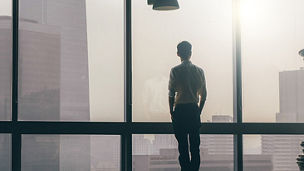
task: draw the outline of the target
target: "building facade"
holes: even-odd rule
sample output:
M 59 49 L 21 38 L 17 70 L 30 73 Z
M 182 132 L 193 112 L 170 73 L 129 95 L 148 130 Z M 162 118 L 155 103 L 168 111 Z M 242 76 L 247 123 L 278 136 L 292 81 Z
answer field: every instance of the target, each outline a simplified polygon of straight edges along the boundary
M 304 83 L 304 69 L 289 71 L 284 71 L 279 73 L 279 77 L 280 109 L 276 116 L 276 122 L 296 122 L 303 123 L 304 121 Z M 296 159 L 301 152 L 301 148 L 300 144 L 304 139 L 304 135 L 296 135 L 298 136 L 290 135 L 263 135 L 261 140 L 262 144 L 262 154 L 269 155 L 273 156 L 274 171 L 298 171 L 299 169 L 296 162 Z

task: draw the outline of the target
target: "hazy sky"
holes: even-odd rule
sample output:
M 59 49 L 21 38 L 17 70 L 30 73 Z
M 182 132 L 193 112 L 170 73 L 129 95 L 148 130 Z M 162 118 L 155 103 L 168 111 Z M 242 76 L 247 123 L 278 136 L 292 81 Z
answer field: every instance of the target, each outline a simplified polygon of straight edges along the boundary
M 216 1 L 203 1 L 199 0 L 183 1 L 179 1 L 181 8 L 175 11 L 156 11 L 152 10 L 152 6 L 147 6 L 146 3 L 140 0 L 133 0 L 133 24 L 133 81 L 133 104 L 134 120 L 139 121 L 170 121 L 170 117 L 168 109 L 167 90 L 169 72 L 171 68 L 179 63 L 179 59 L 176 55 L 176 46 L 180 41 L 187 40 L 191 42 L 193 46 L 193 51 L 192 62 L 205 69 L 208 94 L 207 101 L 203 116 L 204 121 L 211 119 L 211 115 L 216 114 L 225 114 L 232 115 L 232 46 L 231 1 L 224 0 Z
M 154 11 L 141 0 L 133 0 L 133 7 L 133 84 L 133 111 L 135 120 L 156 121 L 169 121 L 166 95 L 168 75 L 170 68 L 179 63 L 176 54 L 176 44 L 183 40 L 189 40 L 193 45 L 193 54 L 192 61 L 203 68 L 206 74 L 208 96 L 203 115 L 203 121 L 210 120 L 213 114 L 227 114 L 232 116 L 232 41 L 231 0 L 203 1 L 199 0 L 179 1 L 181 9 L 174 11 L 164 12 Z M 304 1 L 298 0 L 273 0 L 261 1 L 243 0 L 241 5 L 242 9 L 242 47 L 243 69 L 243 109 L 244 121 L 255 122 L 275 122 L 275 113 L 279 112 L 279 72 L 298 69 L 303 63 L 297 53 L 304 43 L 304 24 L 301 19 L 304 14 L 300 7 L 304 5 Z M 163 114 L 154 109 L 165 109 Z M 143 89 L 144 94 L 135 92 Z M 143 103 L 149 104 L 142 109 Z
M 123 1 L 117 0 L 110 1 L 98 0 L 86 0 L 87 24 L 88 47 L 89 67 L 90 89 L 90 112 L 91 120 L 96 121 L 123 121 L 124 111 L 124 19 L 123 8 L 124 6 Z
M 297 70 L 304 64 L 298 55 L 298 51 L 304 47 L 304 21 L 303 23 L 304 12 L 302 8 L 304 4 L 304 0 L 268 0 L 264 1 L 260 0 L 243 0 L 242 9 L 242 39 L 243 85 L 243 92 L 244 121 L 275 122 L 275 113 L 279 112 L 279 72 L 290 70 Z

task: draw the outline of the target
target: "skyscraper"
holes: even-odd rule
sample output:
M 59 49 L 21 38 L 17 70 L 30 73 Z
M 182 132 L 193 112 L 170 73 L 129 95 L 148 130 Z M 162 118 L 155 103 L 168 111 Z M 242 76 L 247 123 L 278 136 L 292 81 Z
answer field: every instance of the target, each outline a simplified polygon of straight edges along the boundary
M 21 120 L 79 121 L 90 121 L 89 104 L 88 58 L 87 39 L 86 12 L 86 0 L 24 0 L 20 1 L 19 40 L 19 116 Z M 23 136 L 22 161 L 22 166 L 23 170 L 45 170 L 49 169 L 50 171 L 69 170 L 79 171 L 90 170 L 91 165 L 90 160 L 90 136 L 31 135 Z
M 276 116 L 276 122 L 304 122 L 304 84 L 304 69 L 289 71 L 284 71 L 279 73 L 279 82 L 280 104 L 280 112 Z M 296 161 L 297 156 L 301 151 L 300 142 L 304 140 L 304 135 L 262 135 L 262 153 L 265 154 L 273 155 L 274 171 L 299 171 Z
M 233 136 L 231 135 L 220 135 L 210 134 L 206 134 L 201 136 L 201 148 L 205 148 L 208 149 L 208 154 L 217 155 L 233 155 Z M 232 117 L 228 115 L 212 115 L 212 122 L 232 122 Z
M 49 100 L 47 104 L 52 104 L 59 103 L 58 109 L 59 115 L 55 112 L 49 115 L 58 115 L 56 118 L 51 118 L 55 116 L 42 116 L 48 109 L 46 105 L 40 112 L 41 117 L 33 118 L 30 114 L 23 116 L 24 112 L 32 113 L 35 108 L 27 109 L 20 109 L 20 115 L 21 119 L 30 120 L 61 120 L 90 121 L 89 108 L 89 92 L 88 69 L 87 27 L 86 24 L 86 0 L 67 0 L 63 1 L 57 0 L 25 0 L 20 2 L 20 13 L 19 58 L 21 62 L 19 66 L 20 73 L 19 102 L 22 108 L 23 101 L 22 97 L 31 94 L 39 92 L 39 93 L 56 90 L 57 94 L 51 92 L 52 96 L 48 96 L 44 95 L 45 100 Z M 42 97 L 35 97 L 31 96 L 31 100 L 37 100 Z
M 11 79 L 12 50 L 11 45 L 12 47 L 11 26 L 11 17 L 9 16 L 0 16 L 0 74 L 1 72 L 0 81 L 0 120 L 9 120 L 11 117 L 11 86 Z
M 299 122 L 303 123 L 304 121 L 304 87 L 304 69 L 299 69 L 301 70 L 288 71 L 280 72 L 279 77 L 279 81 L 280 103 L 280 112 L 277 114 L 276 119 L 277 122 Z

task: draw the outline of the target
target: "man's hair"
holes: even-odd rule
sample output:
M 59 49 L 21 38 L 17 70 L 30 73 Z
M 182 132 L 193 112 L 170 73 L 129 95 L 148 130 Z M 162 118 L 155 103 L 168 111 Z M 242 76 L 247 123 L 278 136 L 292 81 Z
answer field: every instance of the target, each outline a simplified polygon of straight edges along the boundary
M 188 58 L 191 54 L 192 45 L 187 41 L 184 41 L 180 42 L 177 46 L 177 51 L 178 55 L 182 58 Z

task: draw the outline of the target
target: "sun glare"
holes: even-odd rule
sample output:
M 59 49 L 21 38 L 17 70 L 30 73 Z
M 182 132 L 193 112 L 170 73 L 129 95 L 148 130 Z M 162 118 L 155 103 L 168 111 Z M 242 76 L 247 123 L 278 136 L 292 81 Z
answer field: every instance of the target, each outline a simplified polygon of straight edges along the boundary
M 251 24 L 257 24 L 257 23 L 259 20 L 259 18 L 263 17 L 263 12 L 262 7 L 259 2 L 251 0 L 245 0 L 241 1 L 241 12 L 240 10 L 241 19 L 242 23 Z

